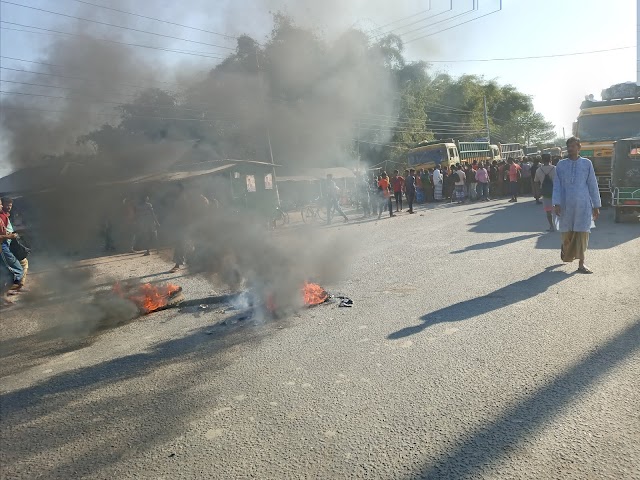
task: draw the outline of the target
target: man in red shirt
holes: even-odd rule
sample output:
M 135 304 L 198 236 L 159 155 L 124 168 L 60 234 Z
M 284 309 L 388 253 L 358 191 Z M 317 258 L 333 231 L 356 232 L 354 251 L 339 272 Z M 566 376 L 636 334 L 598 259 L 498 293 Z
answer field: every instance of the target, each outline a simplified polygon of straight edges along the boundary
M 391 180 L 391 186 L 392 186 L 396 203 L 396 212 L 402 211 L 402 194 L 405 181 L 403 177 L 399 175 L 399 171 L 395 169 L 393 176 Z
M 391 198 L 390 189 L 390 183 L 388 178 L 386 172 L 383 172 L 379 181 L 378 182 L 378 188 L 381 193 L 381 203 L 379 206 L 379 212 L 378 219 L 380 219 L 385 206 L 383 205 L 387 202 L 389 211 L 390 217 L 394 217 Z
M 518 182 L 520 175 L 521 167 L 512 159 L 508 159 L 509 167 L 509 178 L 512 198 L 508 201 L 511 203 L 517 202 L 518 190 Z

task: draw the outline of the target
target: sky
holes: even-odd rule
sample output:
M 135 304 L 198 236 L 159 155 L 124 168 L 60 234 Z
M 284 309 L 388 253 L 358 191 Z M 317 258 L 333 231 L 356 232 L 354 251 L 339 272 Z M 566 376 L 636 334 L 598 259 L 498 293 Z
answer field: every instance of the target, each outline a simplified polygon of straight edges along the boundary
M 510 84 L 531 97 L 535 108 L 554 124 L 558 135 L 569 134 L 584 96 L 590 94 L 599 97 L 601 90 L 613 84 L 636 80 L 636 0 L 503 0 L 501 9 L 499 0 L 407 0 L 398 3 L 385 0 L 343 0 L 305 1 L 268 0 L 224 0 L 216 2 L 197 0 L 178 2 L 165 0 L 128 1 L 124 0 L 86 0 L 91 2 L 228 35 L 247 33 L 260 40 L 266 38 L 272 27 L 270 12 L 281 10 L 290 13 L 298 24 L 311 27 L 329 36 L 353 26 L 372 32 L 393 32 L 401 35 L 406 42 L 406 55 L 409 59 L 433 62 L 432 68 L 452 75 L 473 74 L 496 80 L 499 84 Z M 235 46 L 233 39 L 132 16 L 117 14 L 72 0 L 8 0 L 2 2 L 0 12 L 2 21 L 69 31 L 78 26 L 123 40 L 170 48 L 223 55 L 232 50 L 89 24 L 78 20 L 27 9 L 11 4 L 16 3 L 72 15 L 104 21 L 231 48 Z M 2 23 L 0 50 L 2 57 L 43 60 L 52 36 L 7 30 L 28 28 Z M 140 54 L 157 58 L 158 64 L 167 63 L 182 69 L 208 69 L 218 60 L 177 53 L 143 50 Z M 473 62 L 469 60 L 556 55 L 620 48 L 633 47 L 609 52 L 526 60 Z M 37 65 L 1 58 L 1 67 L 37 70 Z M 12 79 L 11 73 L 3 69 L 1 79 Z M 0 176 L 4 168 L 0 161 Z M 463 25 L 455 25 L 475 19 Z

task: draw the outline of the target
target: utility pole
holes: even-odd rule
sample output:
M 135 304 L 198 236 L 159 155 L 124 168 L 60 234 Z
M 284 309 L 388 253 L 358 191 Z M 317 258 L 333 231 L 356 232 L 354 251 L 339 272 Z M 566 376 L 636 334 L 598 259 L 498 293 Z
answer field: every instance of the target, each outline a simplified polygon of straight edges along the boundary
M 486 131 L 487 141 L 489 144 L 491 143 L 490 138 L 490 133 L 488 117 L 487 108 L 486 96 L 483 96 L 484 104 L 484 115 Z
M 360 171 L 361 166 L 360 149 L 360 121 L 358 118 L 357 125 L 357 167 L 359 173 Z
M 275 166 L 272 148 L 269 125 L 269 121 L 265 117 L 265 127 L 269 150 L 270 160 L 272 167 L 272 185 L 275 192 L 277 204 L 278 208 L 281 206 L 278 187 L 277 184 Z M 259 82 L 259 86 L 262 92 L 264 85 L 263 79 L 260 68 L 259 61 L 259 52 L 257 44 L 256 46 L 256 59 L 257 71 Z M 266 104 L 266 100 L 263 94 L 262 98 L 263 108 L 263 113 L 266 114 L 267 113 Z
M 563 139 L 566 140 L 565 128 L 563 126 Z

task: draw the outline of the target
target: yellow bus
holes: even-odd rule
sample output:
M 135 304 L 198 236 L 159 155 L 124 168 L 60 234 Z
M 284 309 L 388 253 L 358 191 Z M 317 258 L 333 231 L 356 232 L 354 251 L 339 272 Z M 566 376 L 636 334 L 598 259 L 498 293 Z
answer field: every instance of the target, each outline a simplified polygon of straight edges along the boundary
M 580 138 L 582 147 L 581 155 L 592 160 L 597 178 L 600 191 L 602 196 L 609 200 L 610 194 L 611 166 L 614 142 L 622 139 L 640 136 L 640 98 L 634 98 L 623 100 L 597 101 L 586 100 L 582 103 L 580 112 L 577 121 L 574 125 L 574 134 Z
M 457 145 L 453 142 L 434 141 L 424 143 L 409 151 L 408 156 L 408 166 L 417 170 L 433 168 L 438 164 L 442 167 L 446 167 L 460 163 L 460 159 Z

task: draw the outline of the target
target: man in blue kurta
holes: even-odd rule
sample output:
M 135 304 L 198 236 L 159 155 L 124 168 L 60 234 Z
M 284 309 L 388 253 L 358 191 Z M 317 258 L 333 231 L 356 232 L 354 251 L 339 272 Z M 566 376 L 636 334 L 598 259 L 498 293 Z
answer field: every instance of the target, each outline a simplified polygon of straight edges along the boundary
M 578 272 L 587 274 L 593 273 L 584 263 L 585 255 L 588 245 L 590 230 L 593 225 L 593 221 L 598 218 L 601 201 L 597 181 L 592 163 L 589 159 L 580 156 L 580 138 L 572 137 L 567 140 L 568 158 L 562 160 L 557 164 L 552 197 L 555 213 L 559 219 L 559 230 L 562 236 L 561 259 L 565 262 L 572 262 L 575 258 L 579 260 Z

